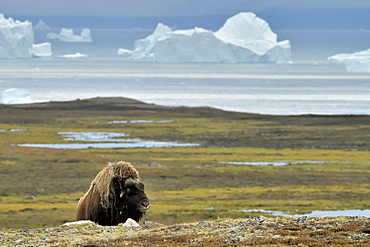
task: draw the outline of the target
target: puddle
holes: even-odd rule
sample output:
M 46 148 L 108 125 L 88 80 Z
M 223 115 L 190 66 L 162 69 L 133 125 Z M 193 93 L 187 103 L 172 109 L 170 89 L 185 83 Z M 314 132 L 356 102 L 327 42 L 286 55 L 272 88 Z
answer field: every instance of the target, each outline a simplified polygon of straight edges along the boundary
M 64 140 L 69 141 L 74 141 L 95 142 L 124 142 L 133 141 L 137 141 L 140 139 L 122 139 L 122 137 L 127 137 L 130 135 L 126 133 L 116 132 L 59 132 L 57 133 L 64 136 Z
M 347 210 L 338 210 L 318 211 L 312 211 L 311 213 L 307 214 L 290 214 L 286 212 L 269 210 L 257 209 L 250 209 L 246 210 L 244 209 L 238 211 L 248 213 L 248 212 L 261 213 L 265 213 L 269 214 L 273 216 L 286 216 L 299 217 L 303 216 L 316 217 L 322 217 L 327 216 L 331 217 L 344 216 L 363 216 L 370 217 L 370 209 L 361 210 L 357 209 Z
M 281 166 L 289 164 L 288 162 L 218 162 L 222 164 L 239 165 L 246 165 L 263 166 Z
M 87 143 L 65 144 L 20 144 L 17 146 L 30 147 L 50 148 L 61 149 L 77 149 L 98 148 L 146 148 L 167 147 L 167 148 L 174 147 L 199 146 L 199 144 L 191 143 L 185 143 L 167 142 L 145 141 L 140 141 L 142 142 L 126 143 Z
M 99 148 L 142 148 L 171 147 L 179 147 L 194 146 L 198 146 L 201 144 L 191 143 L 163 142 L 147 140 L 143 140 L 136 138 L 122 138 L 130 135 L 126 133 L 114 132 L 60 132 L 57 134 L 63 135 L 65 141 L 80 142 L 80 143 L 47 144 L 37 144 L 30 143 L 22 144 L 18 144 L 18 146 L 31 147 L 49 148 L 62 149 L 76 149 Z
M 221 161 L 220 164 L 240 165 L 245 165 L 264 166 L 282 166 L 290 164 L 296 164 L 311 163 L 315 163 L 319 164 L 326 163 L 331 163 L 328 161 L 305 161 L 287 162 L 225 162 Z
M 0 129 L 0 132 L 17 132 L 24 131 L 28 131 L 28 129 L 11 129 L 7 131 L 8 130 Z
M 170 123 L 175 121 L 172 120 L 116 120 L 112 121 L 108 121 L 108 124 L 113 124 L 130 123 Z

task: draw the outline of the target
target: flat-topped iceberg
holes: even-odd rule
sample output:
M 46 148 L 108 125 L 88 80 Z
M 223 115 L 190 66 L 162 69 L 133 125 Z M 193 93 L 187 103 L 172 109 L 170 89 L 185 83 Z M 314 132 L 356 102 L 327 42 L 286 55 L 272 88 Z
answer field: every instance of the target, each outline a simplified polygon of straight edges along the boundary
M 17 104 L 30 103 L 32 102 L 29 91 L 27 90 L 15 88 L 10 88 L 0 92 L 0 103 L 3 104 Z
M 216 33 L 202 28 L 197 28 L 186 30 L 178 30 L 174 31 L 166 25 L 159 23 L 153 33 L 147 37 L 136 41 L 132 52 L 121 48 L 118 53 L 130 59 L 153 59 L 158 62 L 167 62 L 176 63 L 191 62 L 232 63 L 289 63 L 291 59 L 290 41 L 286 40 L 281 42 L 277 42 L 277 36 L 270 28 L 267 22 L 258 17 L 253 13 L 246 13 L 242 12 L 230 18 Z
M 88 29 L 86 28 L 81 31 L 80 35 L 75 35 L 73 29 L 69 29 L 63 28 L 60 32 L 59 34 L 51 32 L 47 34 L 47 39 L 58 39 L 63 42 L 92 42 L 91 34 L 90 29 Z
M 338 54 L 327 58 L 329 64 L 337 64 L 344 65 L 347 72 L 360 73 L 370 73 L 370 49 L 369 49 L 362 51 L 349 54 L 347 53 Z
M 5 19 L 4 15 L 0 14 L 0 59 L 25 58 L 31 58 L 32 54 L 34 39 L 34 35 L 32 26 L 31 22 L 27 21 L 23 22 L 17 20 L 15 21 L 11 18 Z
M 90 57 L 86 54 L 82 54 L 78 52 L 74 54 L 70 54 L 58 56 L 55 58 L 64 59 L 87 59 Z
M 45 43 L 35 44 L 33 46 L 33 52 L 32 50 L 33 57 L 42 58 L 50 58 L 52 55 L 51 44 L 48 42 L 43 42 Z

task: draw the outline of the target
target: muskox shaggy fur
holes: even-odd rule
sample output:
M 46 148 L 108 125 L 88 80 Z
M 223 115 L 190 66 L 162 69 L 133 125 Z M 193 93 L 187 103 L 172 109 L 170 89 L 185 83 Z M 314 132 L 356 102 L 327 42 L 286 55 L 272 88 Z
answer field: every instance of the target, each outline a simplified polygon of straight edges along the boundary
M 129 163 L 121 161 L 116 163 L 110 163 L 101 171 L 97 175 L 91 183 L 89 190 L 85 194 L 79 201 L 77 209 L 77 220 L 90 220 L 102 225 L 116 225 L 125 222 L 129 217 L 137 222 L 142 218 L 149 206 L 149 201 L 144 191 L 144 185 L 140 182 L 138 171 Z

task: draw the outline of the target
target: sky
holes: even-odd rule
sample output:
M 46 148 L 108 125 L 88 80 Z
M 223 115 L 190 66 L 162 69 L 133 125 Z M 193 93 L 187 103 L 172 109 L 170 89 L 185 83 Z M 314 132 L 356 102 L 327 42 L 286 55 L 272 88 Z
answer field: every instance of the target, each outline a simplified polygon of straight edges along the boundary
M 0 12 L 6 16 L 22 20 L 29 19 L 33 22 L 38 19 L 43 19 L 49 26 L 68 25 L 91 27 L 115 27 L 120 25 L 124 27 L 141 27 L 156 26 L 157 22 L 163 22 L 168 25 L 177 26 L 183 28 L 191 28 L 195 25 L 206 28 L 215 28 L 224 22 L 226 18 L 241 12 L 253 12 L 279 29 L 370 29 L 370 0 L 103 0 L 0 0 Z

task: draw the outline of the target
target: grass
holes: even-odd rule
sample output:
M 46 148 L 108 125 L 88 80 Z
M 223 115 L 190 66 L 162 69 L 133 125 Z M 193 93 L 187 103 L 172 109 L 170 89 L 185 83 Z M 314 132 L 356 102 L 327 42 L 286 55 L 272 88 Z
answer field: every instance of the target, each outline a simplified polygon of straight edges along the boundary
M 132 163 L 139 171 L 152 205 L 145 219 L 168 224 L 226 217 L 248 217 L 262 214 L 240 211 L 244 209 L 257 209 L 283 211 L 289 214 L 308 213 L 314 210 L 339 209 L 367 209 L 370 204 L 370 116 L 270 116 L 225 112 L 207 108 L 171 108 L 148 105 L 111 105 L 87 101 L 43 106 L 0 106 L 0 136 L 0 228 L 27 228 L 55 226 L 74 219 L 78 198 L 82 196 L 97 173 L 110 161 L 126 160 Z M 140 148 L 67 150 L 21 147 L 16 145 L 23 143 L 69 143 L 57 132 L 92 131 L 122 132 L 130 134 L 130 138 L 139 138 L 147 140 L 200 143 L 202 146 L 167 148 Z M 244 162 L 289 162 L 286 166 L 241 166 L 222 164 L 229 161 Z M 173 120 L 165 123 L 134 123 L 108 124 L 113 120 L 141 120 Z M 155 161 L 160 163 L 161 167 L 148 166 Z M 23 129 L 28 131 L 9 131 L 12 129 Z M 326 163 L 311 163 L 317 161 Z M 303 163 L 293 164 L 298 161 Z

